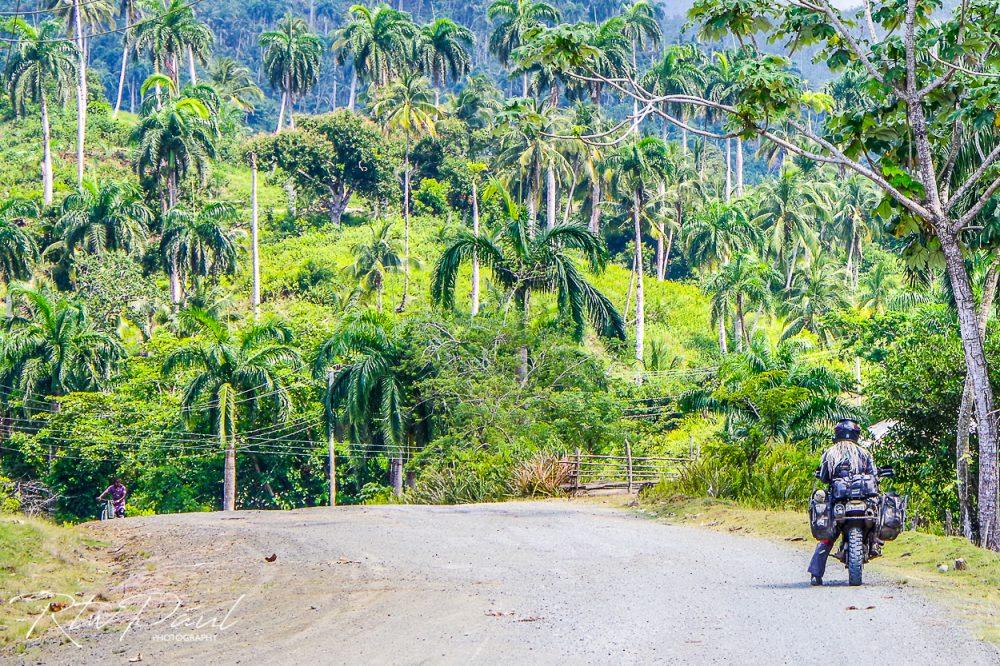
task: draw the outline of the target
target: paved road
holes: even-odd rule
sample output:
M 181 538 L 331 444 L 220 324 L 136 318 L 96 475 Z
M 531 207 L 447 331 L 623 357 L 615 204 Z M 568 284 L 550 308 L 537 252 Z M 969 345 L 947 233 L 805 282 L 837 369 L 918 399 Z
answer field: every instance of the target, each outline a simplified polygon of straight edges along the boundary
M 939 608 L 905 587 L 871 576 L 863 588 L 847 588 L 842 567 L 831 561 L 830 586 L 809 588 L 802 551 L 769 541 L 659 523 L 616 509 L 563 501 L 447 507 L 353 507 L 276 512 L 192 514 L 115 521 L 92 528 L 122 548 L 123 565 L 132 573 L 114 593 L 119 597 L 159 589 L 183 597 L 188 617 L 219 618 L 243 595 L 222 629 L 169 628 L 171 620 L 148 627 L 170 604 L 153 602 L 122 640 L 120 626 L 76 634 L 80 646 L 43 644 L 24 661 L 79 663 L 124 663 L 142 654 L 142 663 L 257 664 L 465 664 L 469 663 L 700 664 L 870 663 L 889 664 L 999 664 L 1000 655 Z

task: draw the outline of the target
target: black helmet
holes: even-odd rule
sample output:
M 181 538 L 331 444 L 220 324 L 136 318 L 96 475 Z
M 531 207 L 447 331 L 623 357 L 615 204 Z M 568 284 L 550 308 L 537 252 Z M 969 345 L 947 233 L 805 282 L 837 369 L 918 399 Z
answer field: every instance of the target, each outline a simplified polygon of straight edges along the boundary
M 850 440 L 856 442 L 860 439 L 861 429 L 857 422 L 851 419 L 842 419 L 835 424 L 834 433 L 834 441 Z

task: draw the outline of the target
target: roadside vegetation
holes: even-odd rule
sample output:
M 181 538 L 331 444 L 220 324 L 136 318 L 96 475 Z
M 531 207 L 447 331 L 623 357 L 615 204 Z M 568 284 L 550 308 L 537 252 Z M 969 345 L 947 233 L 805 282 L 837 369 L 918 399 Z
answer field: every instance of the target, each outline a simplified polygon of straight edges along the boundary
M 749 507 L 802 507 L 811 486 L 811 471 L 836 419 L 851 416 L 880 425 L 875 457 L 895 467 L 916 527 L 1000 550 L 1000 467 L 990 368 L 1000 352 L 993 314 L 998 277 L 998 162 L 995 1 L 971 0 L 946 13 L 936 3 L 882 4 L 870 16 L 826 4 L 698 0 L 685 17 L 646 0 L 595 5 L 499 0 L 484 5 L 366 6 L 335 2 L 116 3 L 89 0 L 78 17 L 71 3 L 25 15 L 13 0 L 0 0 L 5 55 L 0 105 L 0 471 L 20 508 L 75 522 L 97 516 L 96 496 L 117 475 L 129 485 L 132 514 L 373 502 L 474 502 L 559 492 L 558 462 L 573 454 L 686 457 L 675 491 L 732 500 Z

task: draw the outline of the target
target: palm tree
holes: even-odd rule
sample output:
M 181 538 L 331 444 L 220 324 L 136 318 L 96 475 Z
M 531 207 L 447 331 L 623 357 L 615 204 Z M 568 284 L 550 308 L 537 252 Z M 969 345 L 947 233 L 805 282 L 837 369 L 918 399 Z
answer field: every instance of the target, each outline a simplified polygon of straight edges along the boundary
M 182 399 L 183 414 L 188 417 L 203 416 L 225 452 L 223 510 L 232 511 L 236 509 L 236 443 L 241 420 L 247 423 L 260 422 L 266 417 L 271 424 L 285 421 L 291 404 L 287 381 L 278 371 L 282 366 L 299 361 L 298 353 L 288 345 L 291 339 L 290 329 L 278 324 L 256 324 L 234 334 L 229 327 L 202 310 L 188 310 L 185 315 L 200 331 L 204 339 L 172 352 L 163 364 L 163 375 L 169 375 L 181 369 L 195 369 L 198 373 L 186 384 Z
M 701 50 L 695 44 L 675 44 L 665 48 L 661 57 L 643 77 L 643 85 L 652 92 L 659 95 L 698 95 L 704 90 L 707 79 Z M 681 142 L 682 152 L 686 156 L 688 152 L 687 127 L 681 127 Z M 676 112 L 682 122 L 687 122 L 688 105 L 676 105 Z
M 558 22 L 560 18 L 560 12 L 548 3 L 535 0 L 495 0 L 488 6 L 487 17 L 495 25 L 489 39 L 489 49 L 505 67 L 511 66 L 514 51 L 525 44 L 525 36 L 529 31 L 542 25 Z M 527 70 L 522 73 L 522 97 L 528 97 L 528 79 Z
M 264 98 L 263 92 L 254 81 L 254 77 L 249 68 L 228 57 L 215 58 L 210 71 L 210 80 L 222 99 L 245 113 L 254 111 L 256 103 Z
M 287 107 L 290 126 L 294 128 L 294 120 L 292 114 L 295 98 L 308 92 L 318 81 L 322 52 L 322 43 L 318 35 L 310 32 L 305 20 L 288 15 L 280 21 L 276 30 L 266 32 L 261 35 L 259 43 L 264 53 L 263 58 L 264 72 L 273 87 L 282 91 L 282 98 L 276 132 L 281 132 Z
M 846 243 L 846 271 L 850 275 L 854 289 L 858 289 L 859 275 L 863 256 L 862 245 L 871 239 L 873 229 L 872 218 L 878 203 L 878 199 L 873 189 L 867 181 L 858 176 L 852 176 L 840 184 L 835 194 L 838 208 L 833 220 L 837 228 L 839 238 Z
M 782 311 L 788 320 L 781 339 L 789 339 L 806 330 L 816 335 L 824 345 L 829 345 L 834 337 L 834 332 L 826 318 L 828 314 L 848 306 L 846 282 L 843 268 L 835 265 L 834 260 L 826 255 L 821 255 L 805 271 L 796 275 L 793 281 L 787 297 L 782 302 Z
M 769 444 L 805 441 L 815 443 L 824 439 L 833 422 L 844 417 L 857 417 L 857 409 L 841 399 L 846 387 L 838 374 L 825 366 L 810 364 L 802 353 L 809 348 L 800 341 L 786 342 L 771 348 L 764 336 L 756 336 L 745 353 L 732 355 L 725 359 L 715 376 L 707 379 L 703 386 L 684 395 L 679 402 L 683 411 L 716 414 L 725 417 L 724 432 L 731 441 L 740 442 L 746 456 L 745 464 L 750 467 Z
M 12 280 L 27 280 L 31 275 L 32 265 L 39 255 L 36 241 L 24 228 L 28 221 L 37 218 L 39 214 L 38 206 L 28 199 L 12 198 L 0 203 L 0 281 L 5 286 L 6 315 L 9 320 L 12 314 L 12 295 L 10 287 Z
M 715 61 L 707 66 L 707 84 L 705 88 L 705 95 L 710 99 L 723 104 L 732 105 L 737 103 L 740 92 L 740 75 L 738 71 L 738 59 L 740 54 L 736 52 L 715 54 Z M 733 182 L 732 138 L 725 138 L 725 195 L 727 203 L 731 198 L 734 190 Z M 742 196 L 743 192 L 742 139 L 736 137 L 736 184 L 735 191 L 737 196 Z
M 438 18 L 431 23 L 422 27 L 418 39 L 419 56 L 424 70 L 435 86 L 435 106 L 440 103 L 440 89 L 446 86 L 449 74 L 454 80 L 464 76 L 471 67 L 471 59 L 467 49 L 473 45 L 474 37 L 471 31 L 447 18 Z
M 128 63 L 130 58 L 130 50 L 134 45 L 135 39 L 132 27 L 139 19 L 141 15 L 140 0 L 118 0 L 119 14 L 124 21 L 124 27 L 122 39 L 122 53 L 117 94 L 112 118 L 117 118 L 122 102 Z
M 423 135 L 431 135 L 435 133 L 434 124 L 439 112 L 432 100 L 432 93 L 425 78 L 411 72 L 406 72 L 397 80 L 388 86 L 381 89 L 371 110 L 372 114 L 381 121 L 386 129 L 393 128 L 403 131 L 405 140 L 403 182 L 404 254 L 403 262 L 404 274 L 402 300 L 396 311 L 403 311 L 407 304 L 409 284 L 410 193 L 410 152 L 413 138 Z
M 97 254 L 118 250 L 133 252 L 140 250 L 153 216 L 143 199 L 138 187 L 128 183 L 115 181 L 102 183 L 85 180 L 83 191 L 67 196 L 63 203 L 63 212 L 59 221 L 59 233 L 68 253 L 72 253 L 78 248 L 90 253 Z
M 171 282 L 171 298 L 176 308 L 184 299 L 187 276 L 201 277 L 235 273 L 237 265 L 237 245 L 228 226 L 237 216 L 235 207 L 224 203 L 212 203 L 195 212 L 177 208 L 171 209 L 164 218 L 160 249 L 162 260 L 167 269 Z
M 767 247 L 780 265 L 784 265 L 786 273 L 785 287 L 789 289 L 800 252 L 807 255 L 815 248 L 818 237 L 813 221 L 827 215 L 828 208 L 819 189 L 804 179 L 800 171 L 793 167 L 788 167 L 782 171 L 777 179 L 769 181 L 762 187 L 760 203 L 754 220 L 765 229 Z
M 493 115 L 500 110 L 503 94 L 496 86 L 490 78 L 482 74 L 473 74 L 467 78 L 461 89 L 454 97 L 451 103 L 452 111 L 450 115 L 463 121 L 472 129 L 484 129 L 492 124 Z
M 539 231 L 535 237 L 531 237 L 524 221 L 519 220 L 511 201 L 507 212 L 511 220 L 499 235 L 475 235 L 463 230 L 442 254 L 435 268 L 432 289 L 432 300 L 446 308 L 454 308 L 457 275 L 461 266 L 476 257 L 491 271 L 495 282 L 507 291 L 504 303 L 513 303 L 522 313 L 522 325 L 526 326 L 531 294 L 536 293 L 556 293 L 560 317 L 572 325 L 575 336 L 581 340 L 588 320 L 601 337 L 625 339 L 625 327 L 621 316 L 607 297 L 595 288 L 577 268 L 574 251 L 582 252 L 593 272 L 601 271 L 605 263 L 604 248 L 599 238 L 580 225 L 570 223 Z M 521 383 L 527 382 L 528 348 L 523 346 L 518 373 Z
M 325 402 L 330 415 L 342 414 L 353 440 L 358 443 L 369 442 L 372 446 L 383 450 L 390 459 L 390 482 L 396 495 L 401 494 L 404 450 L 412 446 L 420 432 L 418 419 L 425 411 L 411 396 L 410 381 L 403 364 L 404 334 L 389 315 L 369 310 L 350 312 L 327 341 L 321 346 L 314 365 L 314 374 L 330 376 Z
M 526 181 L 527 189 L 526 197 L 529 227 L 529 234 L 534 234 L 537 217 L 538 199 L 542 190 L 541 182 L 543 170 L 546 174 L 547 214 L 547 228 L 554 228 L 556 221 L 556 174 L 567 171 L 568 163 L 561 151 L 561 140 L 554 136 L 561 119 L 557 109 L 538 100 L 513 100 L 497 115 L 497 124 L 504 129 L 501 136 L 497 162 L 508 169 L 517 182 Z
M 666 146 L 660 139 L 648 137 L 619 147 L 605 157 L 604 165 L 612 171 L 612 187 L 632 217 L 634 250 L 633 270 L 635 275 L 636 293 L 636 338 L 635 357 L 641 366 L 644 356 L 645 307 L 642 223 L 645 209 L 651 198 L 652 183 L 666 170 L 667 162 Z
M 377 293 L 377 310 L 381 313 L 383 309 L 384 282 L 387 274 L 399 272 L 402 268 L 404 263 L 397 240 L 393 236 L 392 222 L 386 222 L 379 228 L 371 227 L 371 237 L 369 241 L 352 246 L 354 263 L 350 271 L 359 284 L 353 295 L 352 300 L 364 291 Z
M 74 40 L 77 48 L 77 181 L 78 188 L 83 189 L 84 159 L 84 150 L 86 127 L 87 99 L 87 64 L 88 48 L 84 32 L 84 26 L 95 28 L 111 20 L 113 13 L 113 6 L 106 0 L 92 0 L 85 2 L 78 0 L 49 0 L 49 8 L 65 21 L 68 37 Z
M 741 253 L 711 276 L 706 285 L 706 292 L 711 295 L 711 308 L 713 323 L 719 325 L 720 334 L 724 334 L 725 320 L 730 317 L 733 322 L 733 332 L 737 352 L 742 352 L 745 344 L 749 347 L 751 334 L 746 325 L 745 316 L 748 309 L 760 309 L 757 311 L 770 311 L 772 299 L 770 285 L 778 274 L 769 263 L 750 253 Z M 724 341 L 720 340 L 720 347 L 724 347 Z
M 14 302 L 14 316 L 6 322 L 6 334 L 0 342 L 0 383 L 20 390 L 28 400 L 34 396 L 62 396 L 72 391 L 97 391 L 109 382 L 114 368 L 126 355 L 125 349 L 114 334 L 97 329 L 82 305 L 44 290 L 16 286 L 11 289 Z
M 705 271 L 712 271 L 728 262 L 736 253 L 754 247 L 759 237 L 759 232 L 750 220 L 744 204 L 740 202 L 729 204 L 719 201 L 712 201 L 701 208 L 691 217 L 684 228 L 682 236 L 692 265 Z
M 637 53 L 640 49 L 644 50 L 650 46 L 654 46 L 662 39 L 662 33 L 659 22 L 660 7 L 645 0 L 635 0 L 621 15 L 621 30 L 623 37 L 629 41 L 631 47 L 632 65 L 632 75 L 638 77 Z M 637 100 L 633 98 L 633 131 L 637 130 L 639 121 Z
M 75 56 L 77 48 L 70 42 L 59 37 L 60 27 L 58 23 L 51 21 L 42 22 L 36 29 L 18 17 L 7 21 L 3 28 L 18 40 L 11 48 L 4 74 L 12 104 L 19 115 L 24 115 L 28 102 L 39 103 L 41 116 L 43 157 L 42 161 L 43 201 L 45 205 L 51 205 L 53 198 L 53 171 L 51 153 L 51 136 L 49 112 L 49 95 L 61 102 L 66 96 L 76 72 Z
M 417 30 L 409 15 L 381 4 L 373 9 L 359 4 L 351 7 L 348 23 L 338 34 L 334 44 L 340 63 L 350 60 L 353 66 L 351 89 L 352 102 L 358 78 L 378 86 L 386 85 L 394 72 L 406 61 L 410 41 L 415 37 Z
M 152 87 L 166 87 L 170 93 L 164 102 L 159 92 L 155 94 L 156 104 L 151 103 L 154 98 L 147 98 L 144 104 L 143 114 L 133 132 L 133 139 L 138 145 L 135 165 L 140 178 L 151 178 L 160 191 L 163 213 L 177 204 L 179 184 L 190 174 L 203 175 L 216 153 L 215 142 L 218 132 L 209 108 L 202 100 L 195 97 L 173 94 L 172 82 L 162 75 L 152 75 L 141 88 L 145 96 Z
M 195 59 L 206 65 L 214 38 L 210 28 L 197 20 L 191 3 L 184 0 L 172 0 L 158 9 L 158 3 L 149 4 L 150 9 L 157 10 L 154 15 L 139 23 L 133 31 L 136 49 L 149 49 L 153 58 L 154 72 L 159 73 L 165 71 L 176 87 L 180 88 L 179 71 L 181 58 L 187 56 L 189 60 L 189 75 L 191 85 L 197 84 L 197 77 L 195 69 Z

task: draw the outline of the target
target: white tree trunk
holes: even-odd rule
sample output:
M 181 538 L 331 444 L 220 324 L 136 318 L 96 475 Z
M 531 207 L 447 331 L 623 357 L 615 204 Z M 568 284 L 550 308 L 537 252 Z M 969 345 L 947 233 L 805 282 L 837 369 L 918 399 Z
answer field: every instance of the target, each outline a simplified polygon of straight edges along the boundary
M 644 325 L 645 321 L 644 302 L 644 291 L 642 245 L 640 210 L 640 193 L 636 190 L 633 194 L 633 215 L 635 250 L 636 296 L 636 337 L 635 356 L 641 368 L 644 354 Z
M 74 16 L 74 26 L 78 51 L 77 130 L 77 181 L 78 189 L 82 190 L 84 173 L 84 152 L 86 127 L 87 105 L 86 59 L 80 7 L 80 0 L 74 0 L 73 10 Z
M 53 200 L 53 174 L 51 152 L 51 134 L 47 100 L 44 91 L 40 100 L 41 121 L 42 125 L 43 157 L 42 165 L 43 185 L 43 201 L 46 206 L 51 205 Z
M 251 225 L 252 283 L 252 305 L 254 320 L 259 319 L 260 311 L 260 267 L 259 244 L 259 218 L 258 195 L 258 172 L 256 155 L 251 155 Z
M 736 196 L 743 196 L 744 192 L 744 165 L 743 142 L 741 138 L 737 137 L 735 140 L 736 146 L 736 154 L 735 158 L 736 168 Z
M 480 306 L 480 268 L 478 255 L 474 250 L 472 260 L 472 276 L 471 299 L 471 316 L 477 316 Z M 478 194 L 476 178 L 474 173 L 472 183 L 472 199 L 473 233 L 477 239 L 480 234 L 480 222 L 478 200 Z
M 275 134 L 280 133 L 284 124 L 285 113 L 287 97 L 286 93 L 282 93 L 281 102 L 280 106 L 279 113 Z
M 725 160 L 726 164 L 725 177 L 725 202 L 730 203 L 732 196 L 732 151 L 731 147 L 732 141 L 731 137 L 730 138 L 725 139 Z
M 129 40 L 128 36 L 130 25 L 130 20 L 126 12 L 126 35 L 123 39 L 122 59 L 115 105 L 113 113 L 113 118 L 117 118 L 119 113 L 122 101 L 129 57 Z
M 599 174 L 595 173 L 592 178 L 591 183 L 591 209 L 589 225 L 589 230 L 596 235 L 600 233 L 600 222 L 601 212 L 600 207 L 602 194 Z
M 356 95 L 357 89 L 357 83 L 358 83 L 356 71 L 352 69 L 352 73 L 349 91 L 348 109 L 351 111 L 355 110 Z
M 189 66 L 189 73 L 190 81 L 192 85 L 197 85 L 197 76 L 195 63 L 195 59 L 192 46 L 188 46 Z
M 547 228 L 552 229 L 556 225 L 557 213 L 557 200 L 556 179 L 553 164 L 547 166 L 546 175 L 546 204 Z
M 404 162 L 404 189 L 403 196 L 404 238 L 403 259 L 404 265 L 403 286 L 401 302 L 397 308 L 397 312 L 402 312 L 407 305 L 410 273 L 410 250 L 409 246 L 410 232 L 410 164 L 409 160 L 410 142 L 408 133 L 406 139 Z

